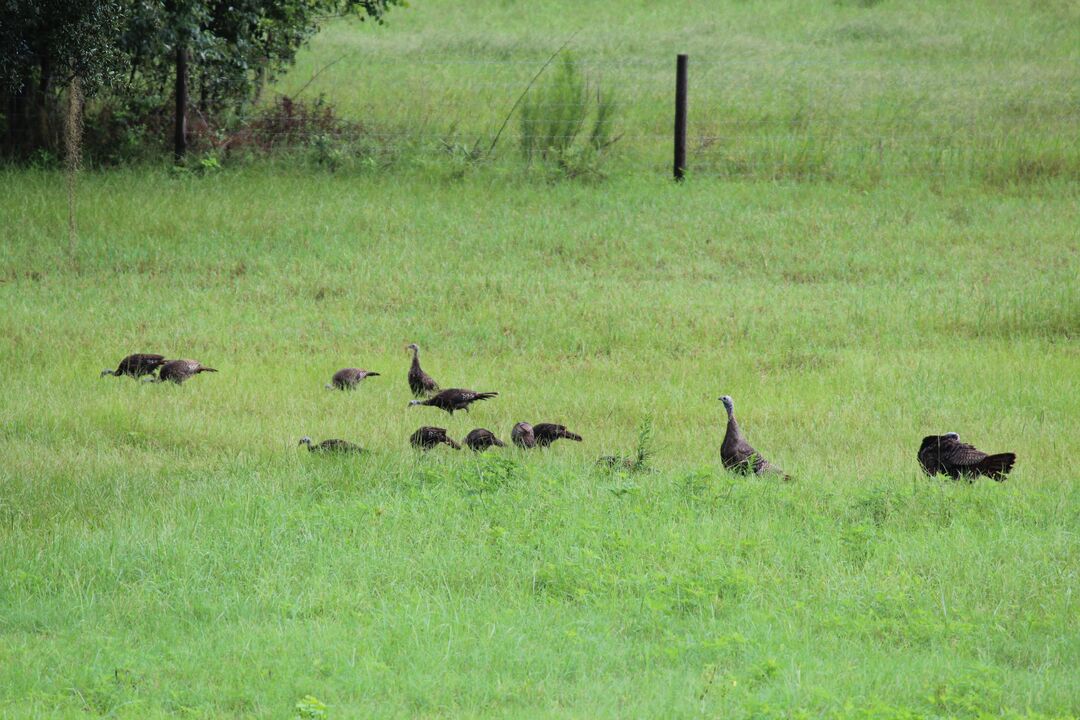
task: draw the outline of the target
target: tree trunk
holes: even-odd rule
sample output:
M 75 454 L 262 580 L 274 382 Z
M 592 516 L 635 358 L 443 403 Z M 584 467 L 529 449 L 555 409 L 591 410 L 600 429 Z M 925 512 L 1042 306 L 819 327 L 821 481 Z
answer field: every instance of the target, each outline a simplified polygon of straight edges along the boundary
M 176 72 L 174 138 L 174 158 L 177 163 L 183 162 L 187 148 L 186 126 L 187 88 L 187 49 L 185 45 L 178 44 L 176 50 Z
M 52 90 L 51 64 L 47 57 L 43 57 L 40 62 L 40 76 L 36 94 L 34 98 L 35 129 L 33 149 L 42 148 L 49 150 L 58 149 L 51 131 L 52 123 L 50 94 Z

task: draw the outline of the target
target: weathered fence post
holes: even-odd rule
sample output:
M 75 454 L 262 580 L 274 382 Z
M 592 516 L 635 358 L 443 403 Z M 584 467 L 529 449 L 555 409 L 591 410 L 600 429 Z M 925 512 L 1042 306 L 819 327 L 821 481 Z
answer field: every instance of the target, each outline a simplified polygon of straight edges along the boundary
M 675 181 L 679 181 L 683 179 L 686 167 L 686 139 L 687 117 L 687 70 L 688 56 L 680 53 L 677 57 L 676 92 L 675 103 L 674 152 L 674 165 L 673 169 Z
M 188 103 L 187 92 L 187 49 L 183 43 L 178 43 L 176 50 L 175 120 L 174 127 L 174 156 L 177 163 L 182 162 L 186 153 L 187 146 L 186 137 L 186 108 Z

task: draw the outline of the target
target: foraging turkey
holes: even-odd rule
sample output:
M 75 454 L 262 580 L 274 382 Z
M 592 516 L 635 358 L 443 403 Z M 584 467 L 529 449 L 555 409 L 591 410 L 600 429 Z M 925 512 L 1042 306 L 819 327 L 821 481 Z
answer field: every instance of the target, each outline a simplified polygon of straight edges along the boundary
M 161 367 L 158 375 L 157 382 L 171 381 L 177 384 L 180 384 L 192 377 L 203 372 L 218 372 L 213 368 L 207 367 L 196 361 L 188 359 L 179 359 L 165 362 Z
M 541 423 L 533 426 L 533 432 L 535 437 L 536 445 L 540 447 L 547 447 L 560 438 L 580 442 L 584 439 L 581 436 L 571 432 L 563 425 L 548 423 Z
M 623 470 L 633 472 L 638 468 L 637 464 L 634 459 L 618 455 L 602 455 L 597 460 L 595 465 L 613 470 Z
M 360 446 L 344 440 L 338 439 L 328 439 L 313 445 L 312 438 L 305 436 L 299 440 L 299 445 L 306 445 L 309 451 L 314 453 L 353 454 L 360 454 L 365 452 Z
M 746 440 L 734 416 L 732 398 L 726 395 L 720 398 L 727 411 L 728 419 L 726 433 L 720 451 L 723 466 L 728 469 L 744 475 L 752 473 L 758 475 L 769 473 L 779 474 L 786 480 L 792 479 L 779 468 L 771 464 L 754 449 Z
M 152 375 L 166 361 L 163 355 L 138 353 L 129 355 L 122 359 L 115 370 L 106 369 L 101 372 L 101 376 L 128 376 L 136 378 L 146 375 Z
M 517 446 L 523 449 L 530 449 L 536 447 L 536 440 L 533 426 L 525 422 L 519 422 L 512 428 L 511 435 L 512 442 Z
M 409 402 L 409 406 L 421 405 L 439 408 L 452 415 L 455 410 L 464 410 L 468 413 L 468 406 L 474 402 L 499 396 L 497 392 L 479 392 L 457 388 L 451 388 L 443 391 L 426 400 L 413 400 Z
M 328 389 L 333 389 L 346 390 L 355 389 L 365 377 L 378 376 L 381 374 L 357 368 L 343 368 L 335 373 L 332 377 L 331 383 L 324 385 Z
M 410 436 L 410 444 L 425 451 L 432 449 L 440 444 L 446 444 L 456 450 L 460 450 L 460 445 L 446 435 L 447 431 L 445 428 L 426 426 L 421 427 Z
M 413 343 L 406 347 L 413 352 L 412 362 L 408 374 L 408 382 L 411 390 L 415 397 L 425 397 L 439 391 L 439 386 L 432 377 L 422 370 L 418 359 L 419 347 L 417 344 Z
M 1014 465 L 1016 457 L 1014 453 L 1009 452 L 990 455 L 977 449 L 971 445 L 961 442 L 957 433 L 953 432 L 938 436 L 928 436 L 923 438 L 918 454 L 919 463 L 926 474 L 931 477 L 937 474 L 944 474 L 955 479 L 963 477 L 972 481 L 976 477 L 981 475 L 990 477 L 999 482 L 1004 481 Z
M 468 433 L 464 439 L 464 444 L 474 451 L 481 452 L 491 447 L 503 447 L 506 445 L 501 441 L 489 430 L 482 428 L 476 428 Z

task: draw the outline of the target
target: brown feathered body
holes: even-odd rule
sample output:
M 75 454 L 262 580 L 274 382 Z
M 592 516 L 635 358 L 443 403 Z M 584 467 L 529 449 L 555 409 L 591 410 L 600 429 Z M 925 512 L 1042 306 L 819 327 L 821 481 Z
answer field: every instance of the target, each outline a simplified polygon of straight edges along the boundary
M 537 444 L 533 427 L 531 424 L 524 422 L 519 422 L 512 428 L 511 437 L 512 442 L 517 446 L 524 449 L 528 449 L 535 448 Z
M 955 432 L 940 436 L 928 436 L 923 438 L 918 454 L 919 463 L 928 476 L 943 474 L 953 478 L 965 478 L 972 480 L 978 476 L 986 476 L 998 481 L 1004 481 L 1014 465 L 1016 457 L 1014 453 L 1009 452 L 990 455 L 981 451 L 969 444 L 961 442 Z
M 300 444 L 307 445 L 309 451 L 314 453 L 327 454 L 361 454 L 365 452 L 361 447 L 353 443 L 339 439 L 327 439 L 317 444 L 313 444 L 311 438 L 306 437 L 301 439 Z
M 733 405 L 728 397 L 725 401 L 722 397 L 727 410 L 728 420 L 725 434 L 720 451 L 722 463 L 724 467 L 737 473 L 747 475 L 751 474 L 760 475 L 772 473 L 780 475 L 787 479 L 791 478 L 779 468 L 772 464 L 753 448 L 745 438 L 738 423 L 734 417 Z
M 460 450 L 460 445 L 448 436 L 445 428 L 426 426 L 422 426 L 410 436 L 410 444 L 416 447 L 426 451 L 434 448 L 440 444 L 445 444 L 456 450 Z
M 469 432 L 464 439 L 464 444 L 474 451 L 481 452 L 491 447 L 505 447 L 504 443 L 497 438 L 491 431 L 484 428 L 476 428 Z
M 115 376 L 128 376 L 137 378 L 147 375 L 152 375 L 166 360 L 163 355 L 153 354 L 138 353 L 129 355 L 122 359 L 115 370 L 103 370 L 102 376 L 108 375 Z
M 358 368 L 343 368 L 332 375 L 331 383 L 327 387 L 333 389 L 346 390 L 355 389 L 365 377 L 379 376 L 379 373 L 373 372 Z
M 198 374 L 206 372 L 218 372 L 213 368 L 205 366 L 196 361 L 188 359 L 179 359 L 165 362 L 161 367 L 158 376 L 158 382 L 170 381 L 179 384 Z
M 408 347 L 413 351 L 413 356 L 410 368 L 408 374 L 408 381 L 410 389 L 415 397 L 426 397 L 439 391 L 439 386 L 433 378 L 422 369 L 418 357 L 419 348 L 414 344 Z
M 536 445 L 540 447 L 547 447 L 559 439 L 565 439 L 580 442 L 584 439 L 579 435 L 570 431 L 563 425 L 551 423 L 541 423 L 533 426 L 533 432 L 535 437 Z
M 422 401 L 416 400 L 411 401 L 409 405 L 417 405 L 435 407 L 443 410 L 452 415 L 457 410 L 467 410 L 471 403 L 499 396 L 497 392 L 480 392 L 458 388 L 452 388 L 442 391 L 432 397 Z

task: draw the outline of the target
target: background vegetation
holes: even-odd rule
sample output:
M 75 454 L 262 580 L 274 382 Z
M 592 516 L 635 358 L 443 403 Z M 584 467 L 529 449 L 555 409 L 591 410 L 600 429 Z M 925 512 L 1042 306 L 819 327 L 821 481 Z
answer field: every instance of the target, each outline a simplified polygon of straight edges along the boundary
M 459 3 L 432 0 L 401 11 L 376 33 L 341 23 L 324 32 L 275 90 L 326 104 L 352 139 L 287 124 L 306 139 L 281 154 L 215 149 L 182 172 L 145 165 L 82 175 L 78 244 L 67 243 L 63 178 L 42 168 L 0 170 L 0 398 L 0 714 L 9 716 L 214 717 L 1078 717 L 1080 636 L 1075 626 L 1080 506 L 1071 460 L 1078 455 L 1080 214 L 1074 147 L 1077 93 L 1073 3 L 640 5 Z M 540 63 L 581 24 L 573 45 L 578 67 L 619 99 L 611 151 L 586 183 L 523 170 L 517 121 L 488 161 L 471 153 L 479 136 L 489 140 Z M 516 420 L 562 421 L 586 437 L 539 454 L 412 453 L 406 438 L 420 424 L 444 424 L 456 438 L 478 425 L 506 436 Z M 1015 450 L 1020 460 L 1008 483 L 957 484 L 922 477 L 913 456 L 923 434 L 953 430 L 988 450 Z M 688 183 L 666 180 L 672 53 L 692 52 L 692 125 L 699 137 L 732 127 L 730 145 L 698 146 Z M 407 406 L 405 344 L 414 340 L 438 381 L 502 393 L 459 418 Z M 754 444 L 798 479 L 790 484 L 731 477 L 718 464 L 726 392 Z M 174 388 L 97 375 L 133 350 L 196 358 L 221 370 Z M 632 455 L 643 418 L 652 416 L 652 472 L 610 471 L 595 464 L 601 454 Z M 372 452 L 359 460 L 317 459 L 295 445 L 302 434 L 357 440 Z M 330 373 L 349 364 L 384 372 L 350 395 L 323 390 Z M 881 175 L 856 142 L 876 130 L 885 138 Z M 805 156 L 771 139 L 782 126 L 809 145 Z M 285 101 L 268 93 L 263 110 L 283 118 Z M 1008 141 L 982 145 L 986 129 Z

